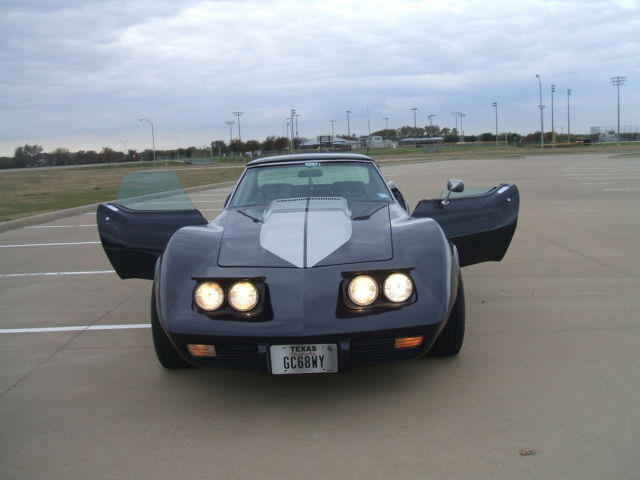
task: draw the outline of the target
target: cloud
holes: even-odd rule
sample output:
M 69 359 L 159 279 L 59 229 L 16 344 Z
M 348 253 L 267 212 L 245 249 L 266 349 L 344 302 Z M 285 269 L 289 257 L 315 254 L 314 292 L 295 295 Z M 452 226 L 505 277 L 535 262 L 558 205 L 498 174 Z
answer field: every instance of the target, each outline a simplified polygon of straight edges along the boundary
M 630 87 L 640 72 L 639 18 L 629 13 L 638 9 L 636 0 L 486 2 L 473 0 L 431 1 L 196 1 L 183 2 L 131 0 L 98 2 L 94 1 L 4 2 L 0 10 L 4 33 L 0 40 L 0 67 L 5 74 L 0 81 L 0 147 L 5 154 L 23 142 L 64 145 L 67 138 L 77 143 L 83 137 L 115 146 L 124 138 L 131 138 L 130 147 L 143 148 L 147 132 L 139 126 L 139 116 L 153 117 L 158 126 L 160 144 L 170 147 L 176 134 L 197 144 L 229 136 L 225 122 L 234 110 L 243 110 L 247 135 L 260 139 L 269 134 L 283 134 L 284 118 L 291 107 L 299 109 L 307 137 L 327 132 L 330 119 L 338 119 L 338 131 L 347 108 L 353 110 L 356 132 L 366 134 L 366 106 L 379 129 L 385 115 L 393 127 L 413 122 L 409 108 L 417 105 L 424 124 L 427 113 L 436 113 L 444 122 L 452 111 L 466 111 L 465 130 L 480 133 L 491 129 L 491 101 L 500 101 L 504 122 L 512 130 L 524 133 L 537 129 L 537 72 L 542 76 L 547 97 L 550 83 L 575 90 L 576 128 L 586 132 L 591 124 L 610 123 L 612 113 L 610 75 L 628 75 Z M 639 103 L 638 89 L 626 88 L 627 123 L 640 122 L 633 114 Z

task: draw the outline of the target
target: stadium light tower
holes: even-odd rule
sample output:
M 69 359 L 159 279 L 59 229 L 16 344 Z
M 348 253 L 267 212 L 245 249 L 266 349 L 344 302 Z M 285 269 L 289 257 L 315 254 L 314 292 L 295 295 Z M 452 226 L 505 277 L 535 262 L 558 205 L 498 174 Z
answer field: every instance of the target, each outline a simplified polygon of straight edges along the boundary
M 414 121 L 414 130 L 413 135 L 415 140 L 417 137 L 417 126 L 416 115 L 417 107 L 414 107 L 410 109 L 413 111 Z
M 496 147 L 498 144 L 498 105 L 497 101 L 492 103 L 492 107 L 495 108 L 495 120 L 496 138 Z
M 540 136 L 541 146 L 541 150 L 544 150 L 544 133 L 543 112 L 544 106 L 542 103 L 542 93 L 541 80 L 540 76 L 536 73 L 536 78 L 538 79 L 539 87 L 539 105 L 540 113 L 541 129 Z
M 553 83 L 551 86 L 551 115 L 552 139 L 552 143 L 555 144 L 555 140 L 554 119 L 554 94 L 556 90 L 556 87 Z
M 567 123 L 568 121 L 567 127 L 568 133 L 567 142 L 570 142 L 570 97 L 572 93 L 571 89 L 567 89 Z
M 229 127 L 230 135 L 230 145 L 233 141 L 233 132 L 232 127 L 235 123 L 235 121 L 225 121 L 226 125 Z
M 154 168 L 156 167 L 156 160 L 155 141 L 154 126 L 153 122 L 145 118 L 140 118 L 140 122 L 145 121 L 149 123 L 151 127 L 152 139 L 153 154 Z
M 237 112 L 232 112 L 233 115 L 237 117 L 238 127 L 238 137 L 240 144 L 241 142 L 241 131 L 240 118 L 243 114 L 245 112 L 235 111 Z
M 615 76 L 610 79 L 611 84 L 617 87 L 617 131 L 618 141 L 620 138 L 620 86 L 623 86 L 626 81 L 626 76 Z
M 458 112 L 460 119 L 460 127 L 462 138 L 462 140 L 463 144 L 465 140 L 464 135 L 463 125 L 462 118 L 466 117 L 466 114 L 461 112 Z
M 386 121 L 385 122 L 386 128 L 385 126 L 386 132 L 387 142 L 389 139 L 389 129 L 388 125 L 389 117 L 385 117 L 382 119 Z
M 460 112 L 452 112 L 451 114 L 455 116 L 455 128 L 457 134 L 458 132 L 458 116 Z
M 347 117 L 348 131 L 348 133 L 349 141 L 351 136 L 350 131 L 350 114 L 353 112 L 349 110 L 346 111 Z
M 331 138 L 333 143 L 334 139 L 334 125 L 336 122 L 336 120 L 330 120 L 332 131 L 331 129 L 332 133 L 332 137 Z

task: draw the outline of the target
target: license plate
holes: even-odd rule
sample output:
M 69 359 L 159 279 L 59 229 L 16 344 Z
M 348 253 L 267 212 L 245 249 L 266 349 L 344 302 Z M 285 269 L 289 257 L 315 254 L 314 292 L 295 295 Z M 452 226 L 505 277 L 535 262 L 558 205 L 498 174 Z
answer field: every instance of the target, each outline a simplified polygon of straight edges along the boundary
M 337 372 L 338 368 L 338 361 L 337 348 L 336 344 L 306 344 L 304 345 L 274 345 L 270 347 L 271 370 L 273 374 L 292 374 Z

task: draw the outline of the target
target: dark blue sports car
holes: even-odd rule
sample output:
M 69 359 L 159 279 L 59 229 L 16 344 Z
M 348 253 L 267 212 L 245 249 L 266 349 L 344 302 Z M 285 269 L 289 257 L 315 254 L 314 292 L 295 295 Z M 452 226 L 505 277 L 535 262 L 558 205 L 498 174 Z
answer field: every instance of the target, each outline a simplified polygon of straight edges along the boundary
M 97 215 L 100 235 L 105 252 L 121 278 L 152 278 L 151 319 L 154 344 L 159 362 L 166 368 L 201 366 L 253 369 L 274 374 L 344 372 L 352 367 L 415 358 L 425 355 L 450 356 L 458 354 L 463 341 L 465 325 L 464 291 L 459 267 L 503 258 L 515 231 L 520 198 L 516 186 L 507 184 L 469 194 L 461 180 L 449 180 L 448 190 L 440 199 L 421 200 L 412 214 L 396 184 L 385 182 L 375 162 L 367 156 L 352 154 L 306 154 L 261 158 L 249 163 L 227 200 L 221 213 L 210 223 L 195 209 L 179 185 L 158 185 L 163 176 L 145 174 L 146 178 L 125 179 L 119 200 L 100 205 Z

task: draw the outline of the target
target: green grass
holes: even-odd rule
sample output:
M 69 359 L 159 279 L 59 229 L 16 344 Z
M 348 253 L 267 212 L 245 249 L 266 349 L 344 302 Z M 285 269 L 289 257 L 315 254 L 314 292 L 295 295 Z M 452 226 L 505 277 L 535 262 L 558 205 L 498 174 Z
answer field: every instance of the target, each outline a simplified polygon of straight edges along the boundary
M 2 197 L 0 204 L 0 222 L 42 213 L 115 199 L 122 175 L 138 171 L 153 170 L 153 162 L 137 163 L 113 164 L 109 166 L 89 166 L 77 168 L 26 169 L 0 172 L 0 190 Z M 548 147 L 543 151 L 534 146 L 521 147 L 486 144 L 445 145 L 439 152 L 423 152 L 421 148 L 404 148 L 384 150 L 371 150 L 368 154 L 382 164 L 437 161 L 452 159 L 513 158 L 543 154 L 609 153 L 633 157 L 640 155 L 640 142 L 628 142 L 620 144 L 599 144 L 561 148 Z M 158 161 L 158 169 L 175 170 L 184 187 L 213 184 L 237 179 L 244 164 L 237 159 L 229 158 L 220 163 L 209 165 L 188 165 L 175 161 Z
M 2 194 L 2 201 L 0 205 L 0 222 L 42 213 L 115 199 L 120 181 L 123 175 L 137 171 L 153 170 L 152 161 L 150 165 L 132 164 L 120 164 L 107 167 L 91 166 L 83 168 L 39 169 L 26 169 L 0 173 L 0 190 Z M 241 172 L 242 165 L 217 166 L 186 166 L 181 163 L 175 162 L 169 166 L 158 168 L 175 170 L 184 187 L 203 185 L 236 180 Z

